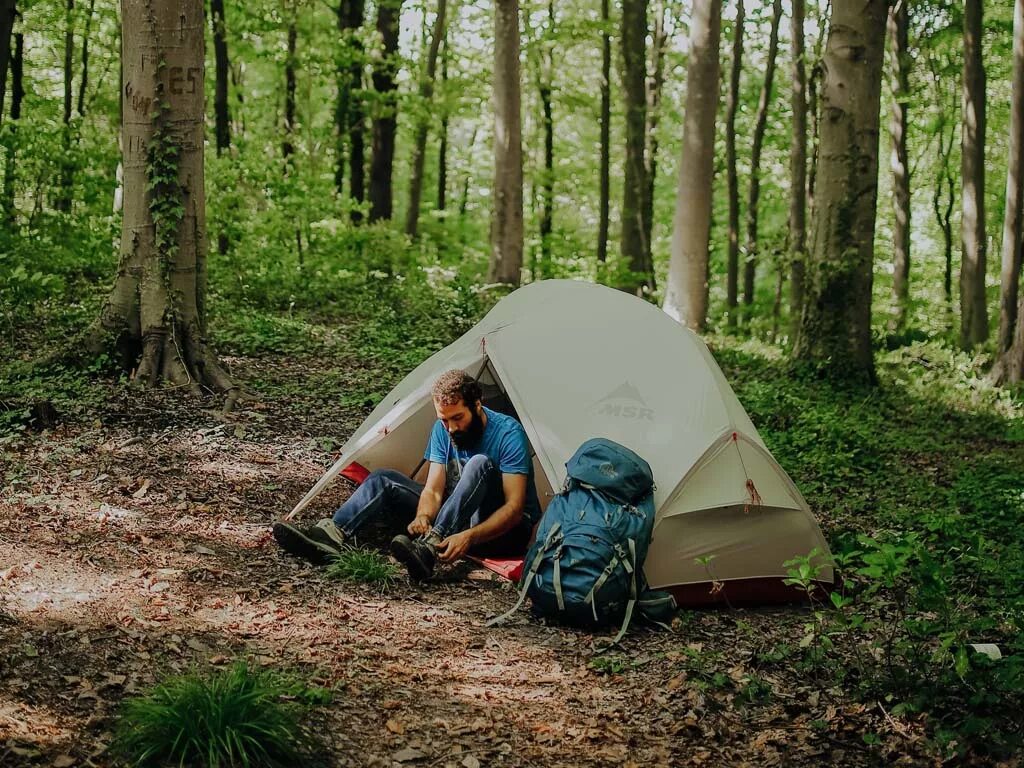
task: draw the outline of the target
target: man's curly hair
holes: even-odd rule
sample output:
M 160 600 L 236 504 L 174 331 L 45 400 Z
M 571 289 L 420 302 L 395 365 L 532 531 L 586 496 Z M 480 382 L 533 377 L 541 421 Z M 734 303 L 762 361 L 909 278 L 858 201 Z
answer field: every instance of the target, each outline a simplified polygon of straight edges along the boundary
M 479 383 L 463 370 L 459 369 L 452 369 L 442 374 L 435 382 L 432 388 L 432 396 L 434 401 L 441 405 L 450 406 L 461 402 L 472 408 L 481 397 L 482 393 Z

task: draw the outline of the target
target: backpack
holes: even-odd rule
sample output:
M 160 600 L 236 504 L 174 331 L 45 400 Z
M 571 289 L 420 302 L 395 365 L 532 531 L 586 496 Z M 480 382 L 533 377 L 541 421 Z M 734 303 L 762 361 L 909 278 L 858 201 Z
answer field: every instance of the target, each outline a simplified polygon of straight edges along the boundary
M 567 478 L 563 489 L 551 501 L 539 525 L 534 542 L 526 554 L 517 604 L 507 613 L 488 623 L 495 624 L 515 612 L 528 595 L 535 613 L 571 625 L 594 629 L 618 622 L 622 625 L 612 644 L 617 643 L 624 634 L 639 603 L 642 614 L 654 620 L 667 620 L 675 611 L 675 601 L 669 593 L 648 591 L 643 569 L 655 520 L 653 476 L 649 464 L 628 448 L 605 438 L 586 440 L 566 464 Z

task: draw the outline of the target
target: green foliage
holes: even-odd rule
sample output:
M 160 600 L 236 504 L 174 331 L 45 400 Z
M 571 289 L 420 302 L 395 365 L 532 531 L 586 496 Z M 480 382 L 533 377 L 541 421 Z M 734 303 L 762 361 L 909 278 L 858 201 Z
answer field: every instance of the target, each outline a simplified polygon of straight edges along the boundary
M 236 766 L 289 767 L 314 761 L 318 742 L 304 717 L 309 706 L 326 704 L 329 698 L 323 689 L 309 689 L 282 675 L 253 668 L 241 661 L 224 670 L 204 673 L 195 672 L 172 678 L 158 685 L 148 695 L 128 700 L 124 705 L 118 721 L 114 751 L 134 766 L 186 765 L 207 768 L 227 768 Z
M 377 552 L 355 547 L 347 547 L 327 566 L 326 573 L 328 577 L 336 580 L 366 584 L 374 587 L 383 592 L 394 586 L 400 571 L 388 558 Z

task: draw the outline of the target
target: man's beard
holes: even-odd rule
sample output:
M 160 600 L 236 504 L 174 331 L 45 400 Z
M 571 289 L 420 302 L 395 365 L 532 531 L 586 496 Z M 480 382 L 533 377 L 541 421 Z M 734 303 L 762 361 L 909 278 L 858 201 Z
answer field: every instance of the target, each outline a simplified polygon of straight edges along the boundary
M 463 430 L 457 430 L 450 433 L 451 438 L 456 447 L 465 450 L 477 444 L 482 436 L 484 429 L 484 425 L 482 417 L 479 410 L 473 410 L 469 426 Z

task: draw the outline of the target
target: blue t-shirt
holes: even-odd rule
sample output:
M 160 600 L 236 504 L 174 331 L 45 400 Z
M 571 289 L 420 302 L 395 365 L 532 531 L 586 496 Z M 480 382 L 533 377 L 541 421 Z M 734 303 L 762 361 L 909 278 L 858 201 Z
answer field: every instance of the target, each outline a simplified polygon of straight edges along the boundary
M 455 446 L 441 420 L 436 421 L 431 432 L 424 458 L 428 461 L 449 467 L 449 461 L 457 461 L 460 469 L 475 455 L 487 455 L 502 474 L 522 474 L 528 476 L 523 515 L 531 525 L 539 520 L 541 512 L 533 475 L 533 466 L 526 434 L 521 424 L 513 418 L 484 407 L 487 422 L 479 442 L 471 449 L 462 449 Z M 448 469 L 448 480 L 452 479 L 453 472 Z

